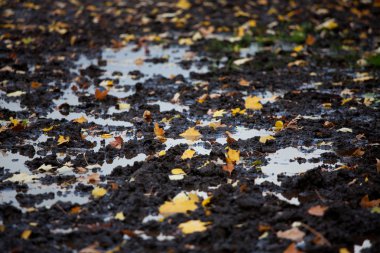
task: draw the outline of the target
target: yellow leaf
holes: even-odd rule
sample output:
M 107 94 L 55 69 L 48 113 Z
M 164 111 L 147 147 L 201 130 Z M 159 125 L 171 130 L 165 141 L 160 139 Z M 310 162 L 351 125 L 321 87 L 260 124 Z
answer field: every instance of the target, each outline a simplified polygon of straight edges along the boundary
M 80 116 L 82 117 L 73 120 L 73 122 L 75 122 L 81 124 L 88 122 L 88 121 L 84 116 Z
M 224 127 L 225 125 L 220 122 L 222 121 L 217 121 L 209 123 L 209 127 L 213 128 L 214 130 L 219 127 Z
M 251 28 L 256 27 L 256 21 L 254 20 L 249 20 L 248 22 L 248 26 L 251 27 Z
M 107 192 L 107 190 L 101 187 L 95 187 L 92 191 L 92 196 L 95 198 L 99 198 L 104 196 Z
M 191 4 L 186 0 L 179 0 L 176 5 L 176 7 L 182 9 L 186 10 L 190 8 L 191 8 Z
M 167 217 L 174 214 L 179 213 L 186 213 L 189 211 L 193 211 L 198 208 L 197 203 L 199 202 L 199 198 L 198 197 L 195 193 L 191 193 L 187 194 L 185 192 L 181 192 L 174 197 L 172 201 L 167 201 L 159 207 L 159 212 L 162 216 Z
M 339 251 L 339 253 L 350 253 L 350 251 L 346 248 L 340 248 Z
M 115 219 L 122 221 L 125 220 L 125 216 L 124 216 L 123 212 L 119 212 L 115 215 Z
M 171 172 L 173 175 L 182 175 L 187 174 L 180 168 L 174 168 L 176 169 L 172 169 Z
M 131 106 L 129 105 L 131 104 L 125 103 L 119 103 L 118 105 L 118 109 L 121 110 L 129 110 Z
M 219 117 L 224 117 L 222 116 L 226 113 L 224 109 L 220 110 L 218 110 L 213 113 L 213 116 L 214 118 Z
M 195 151 L 191 149 L 186 149 L 188 150 L 185 150 L 181 157 L 182 160 L 189 159 L 191 159 L 195 153 Z
M 226 158 L 227 162 L 234 163 L 239 161 L 240 159 L 240 151 L 238 150 L 236 150 L 229 148 L 227 153 Z
M 239 85 L 244 86 L 246 87 L 250 85 L 250 82 L 244 79 L 240 79 L 239 84 Z
M 164 137 L 165 132 L 163 128 L 160 128 L 158 123 L 154 123 L 154 132 L 157 137 Z
M 178 228 L 181 229 L 182 233 L 185 234 L 189 234 L 197 232 L 202 232 L 207 230 L 207 225 L 212 224 L 209 222 L 203 222 L 199 220 L 192 220 L 179 224 Z
M 165 150 L 161 150 L 158 154 L 159 156 L 163 156 L 166 155 L 166 151 Z
M 59 146 L 60 145 L 66 143 L 70 141 L 70 137 L 68 136 L 66 137 L 62 135 L 59 135 L 58 142 L 57 140 Z
M 47 132 L 51 131 L 54 127 L 55 126 L 49 126 L 51 127 L 43 128 L 42 130 L 43 132 Z
M 272 135 L 268 135 L 266 136 L 261 136 L 259 140 L 259 142 L 264 144 L 268 141 L 271 140 L 275 140 L 275 137 L 271 136 Z
M 202 201 L 202 206 L 204 207 L 208 205 L 211 201 L 212 197 L 211 196 L 207 198 Z
M 283 128 L 283 122 L 281 121 L 276 121 L 275 124 L 275 130 L 278 131 L 282 130 Z
M 256 96 L 248 96 L 245 101 L 245 107 L 246 109 L 257 110 L 261 110 L 263 107 L 261 103 L 259 101 L 262 99 Z
M 236 116 L 238 114 L 244 114 L 246 111 L 246 109 L 241 110 L 240 108 L 234 108 L 236 109 L 231 109 L 231 112 L 233 116 Z
M 316 27 L 317 30 L 327 29 L 328 30 L 332 30 L 338 27 L 338 25 L 335 20 L 336 19 L 331 19 L 327 20 L 321 24 Z
M 179 45 L 185 45 L 189 46 L 193 45 L 193 40 L 190 38 L 180 38 L 178 41 Z
M 25 240 L 28 240 L 30 236 L 32 233 L 32 231 L 30 230 L 24 230 L 21 235 L 21 238 Z
M 208 96 L 208 94 L 206 93 L 202 95 L 198 98 L 197 99 L 196 101 L 199 103 L 202 103 L 200 104 L 204 103 Z
M 303 46 L 301 45 L 297 45 L 299 46 L 295 46 L 293 49 L 293 51 L 297 52 L 297 53 L 303 50 Z
M 106 139 L 114 137 L 111 135 L 112 134 L 107 133 L 104 134 L 103 135 L 102 133 L 101 138 Z
M 180 136 L 188 140 L 195 141 L 199 139 L 200 139 L 201 135 L 199 131 L 194 128 L 196 127 L 191 127 L 189 128 L 184 132 L 180 134 Z
M 349 102 L 354 98 L 351 97 L 349 98 L 342 99 L 341 105 L 343 105 Z
M 10 117 L 10 120 L 13 125 L 13 127 L 15 127 L 20 124 L 20 120 L 16 119 L 15 119 L 12 117 Z

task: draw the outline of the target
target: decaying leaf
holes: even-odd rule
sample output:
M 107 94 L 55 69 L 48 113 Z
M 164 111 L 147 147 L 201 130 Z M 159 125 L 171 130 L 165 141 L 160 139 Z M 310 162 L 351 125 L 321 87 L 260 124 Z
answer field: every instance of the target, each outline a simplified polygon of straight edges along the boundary
M 295 227 L 285 231 L 278 231 L 277 233 L 277 237 L 280 238 L 291 240 L 297 242 L 298 242 L 302 241 L 305 235 L 305 233 L 296 227 Z
M 191 141 L 195 141 L 201 138 L 201 136 L 200 132 L 196 129 L 194 128 L 196 127 L 191 127 L 189 128 L 184 132 L 180 134 L 180 136 L 186 139 Z
M 196 151 L 192 149 L 189 149 L 185 150 L 181 157 L 182 160 L 189 159 L 191 159 L 196 152 L 194 152 Z
M 200 220 L 192 220 L 179 224 L 178 228 L 182 231 L 183 234 L 189 234 L 197 232 L 202 232 L 207 230 L 207 226 L 211 224 L 210 222 L 203 222 Z
M 267 141 L 271 140 L 275 140 L 275 137 L 271 136 L 272 135 L 268 135 L 266 136 L 262 136 L 259 138 L 259 142 L 265 144 Z
M 63 145 L 61 144 L 68 143 L 70 141 L 70 137 L 68 136 L 66 137 L 62 135 L 59 135 L 59 137 L 57 141 L 58 145 Z
M 186 213 L 190 211 L 193 211 L 198 208 L 197 203 L 199 202 L 199 198 L 196 193 L 191 193 L 181 192 L 175 196 L 171 201 L 167 201 L 159 207 L 159 212 L 162 216 L 167 217 L 174 214 L 179 213 Z
M 94 184 L 98 184 L 96 183 L 100 182 L 100 174 L 96 173 L 94 173 L 90 174 L 87 178 L 87 183 Z
M 97 88 L 95 92 L 95 99 L 98 100 L 105 100 L 109 91 L 106 89 L 100 90 L 102 89 Z
M 308 212 L 310 215 L 322 217 L 323 216 L 325 212 L 328 208 L 327 206 L 315 205 L 317 206 L 314 206 L 308 209 Z
M 361 199 L 360 205 L 362 206 L 360 207 L 366 208 L 370 208 L 380 206 L 380 199 L 372 200 L 370 202 L 369 197 L 370 196 L 366 195 Z
M 262 99 L 256 96 L 248 96 L 245 101 L 245 107 L 246 109 L 257 110 L 261 110 L 263 107 L 261 103 L 259 101 Z
M 123 138 L 121 136 L 117 136 L 114 141 L 110 142 L 111 147 L 115 148 L 116 149 L 121 149 L 121 148 L 123 144 Z
M 361 148 L 357 148 L 351 155 L 356 157 L 360 157 L 364 155 L 365 153 L 365 151 Z
M 107 192 L 107 190 L 101 187 L 95 187 L 92 191 L 92 196 L 95 198 L 99 198 L 104 196 Z

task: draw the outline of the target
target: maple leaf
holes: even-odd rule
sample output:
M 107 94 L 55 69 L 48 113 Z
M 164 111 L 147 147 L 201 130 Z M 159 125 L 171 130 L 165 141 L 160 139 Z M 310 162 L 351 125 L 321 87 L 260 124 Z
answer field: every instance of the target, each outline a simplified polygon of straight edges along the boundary
M 184 132 L 179 135 L 180 136 L 186 139 L 191 141 L 195 141 L 201 138 L 201 135 L 199 131 L 194 128 L 196 127 L 191 127 L 189 128 Z
M 98 88 L 97 88 L 95 92 L 95 99 L 98 100 L 105 100 L 107 95 L 109 91 L 106 89 L 102 90 Z
M 263 107 L 261 103 L 259 101 L 262 99 L 256 96 L 248 96 L 245 101 L 245 107 L 246 109 L 257 110 L 261 110 Z
M 278 231 L 277 233 L 277 237 L 280 238 L 291 240 L 297 242 L 298 242 L 302 241 L 305 235 L 305 233 L 297 228 L 298 227 L 295 227 L 285 231 Z
M 171 201 L 167 201 L 159 207 L 159 212 L 162 216 L 167 217 L 174 214 L 179 213 L 186 213 L 189 211 L 193 211 L 198 208 L 197 204 L 199 201 L 197 194 L 193 193 L 180 192 L 180 193 L 175 196 Z
M 184 234 L 189 234 L 197 232 L 202 232 L 207 230 L 207 226 L 211 224 L 211 222 L 203 222 L 200 220 L 189 220 L 189 221 L 179 224 L 178 227 L 182 232 Z
M 95 198 L 99 198 L 104 196 L 107 192 L 107 190 L 101 187 L 95 187 L 92 191 L 92 196 Z
M 181 157 L 182 160 L 189 159 L 191 159 L 196 152 L 194 152 L 196 151 L 192 149 L 189 149 L 185 150 Z
M 222 116 L 226 113 L 224 109 L 220 110 L 218 110 L 213 113 L 213 116 L 214 118 L 219 117 L 224 117 Z
M 315 216 L 319 216 L 319 217 L 323 216 L 325 212 L 328 208 L 327 206 L 315 205 L 317 206 L 314 206 L 308 209 L 308 213 L 311 215 Z
M 68 136 L 66 137 L 62 135 L 59 135 L 59 137 L 57 141 L 58 145 L 63 145 L 61 144 L 68 143 L 70 141 L 70 137 Z
M 114 141 L 110 142 L 110 144 L 113 148 L 117 149 L 121 149 L 121 148 L 123 144 L 123 138 L 121 136 L 117 136 Z
M 271 136 L 272 135 L 268 135 L 266 136 L 261 136 L 259 140 L 259 142 L 264 144 L 268 141 L 271 140 L 275 140 L 275 137 Z

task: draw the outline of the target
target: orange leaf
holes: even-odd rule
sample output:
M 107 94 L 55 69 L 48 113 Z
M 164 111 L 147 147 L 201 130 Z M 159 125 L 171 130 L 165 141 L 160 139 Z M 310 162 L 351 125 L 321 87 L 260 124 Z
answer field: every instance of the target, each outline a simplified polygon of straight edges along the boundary
M 103 91 L 98 88 L 97 88 L 95 92 L 95 98 L 98 100 L 105 100 L 106 97 L 109 91 L 107 90 L 103 90 Z
M 232 163 L 226 163 L 226 165 L 223 165 L 222 169 L 225 171 L 229 172 L 230 176 L 231 174 L 234 169 L 234 164 Z
M 287 247 L 283 253 L 302 253 L 302 251 L 300 251 L 296 248 L 296 244 L 294 242 L 292 243 Z
M 298 242 L 302 241 L 305 235 L 305 233 L 297 228 L 298 227 L 295 227 L 285 231 L 278 231 L 277 233 L 277 237 L 280 238 L 291 240 L 297 242 Z
M 154 123 L 154 132 L 157 137 L 164 137 L 165 132 L 163 128 L 160 128 L 158 123 Z
M 375 207 L 380 205 L 380 199 L 375 200 L 371 200 L 370 202 L 368 195 L 366 195 L 361 199 L 360 205 L 364 208 L 368 208 Z
M 320 216 L 320 217 L 324 215 L 325 211 L 329 208 L 326 206 L 317 205 L 315 206 L 314 206 L 310 208 L 309 207 L 308 213 L 311 215 L 316 216 Z
M 113 148 L 120 149 L 121 149 L 121 148 L 123 144 L 123 140 L 121 136 L 117 136 L 114 141 L 110 142 L 110 144 Z

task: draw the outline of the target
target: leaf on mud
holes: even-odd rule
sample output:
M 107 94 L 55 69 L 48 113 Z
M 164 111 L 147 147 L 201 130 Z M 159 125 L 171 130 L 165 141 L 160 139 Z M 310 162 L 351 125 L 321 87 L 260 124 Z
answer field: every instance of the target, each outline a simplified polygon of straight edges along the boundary
M 308 212 L 310 215 L 322 217 L 323 216 L 325 212 L 328 208 L 327 206 L 315 205 L 317 206 L 314 206 L 308 209 Z
M 117 104 L 117 109 L 120 110 L 129 110 L 131 107 L 131 105 L 127 103 L 121 103 Z
M 226 159 L 227 163 L 235 163 L 239 161 L 240 159 L 240 152 L 239 150 L 235 150 L 230 148 L 229 147 L 226 155 Z
M 144 63 L 144 59 L 142 58 L 137 58 L 137 60 L 136 58 L 134 62 L 136 66 L 142 66 Z
M 100 175 L 97 173 L 94 173 L 90 174 L 87 178 L 87 183 L 93 184 L 97 184 L 100 180 Z
M 16 119 L 12 117 L 9 118 L 9 119 L 12 124 L 12 126 L 13 128 L 19 125 L 20 124 L 20 120 Z
M 125 216 L 124 216 L 123 212 L 119 212 L 115 215 L 115 219 L 118 220 L 122 221 L 125 220 Z
M 185 222 L 178 225 L 178 227 L 182 232 L 184 234 L 189 234 L 197 232 L 202 232 L 207 230 L 207 226 L 211 224 L 210 222 L 203 222 L 200 220 L 191 220 L 186 222 Z
M 298 242 L 302 241 L 305 235 L 305 233 L 297 228 L 298 227 L 295 227 L 285 231 L 278 231 L 277 233 L 277 237 L 280 238 L 291 240 L 297 242 Z
M 247 109 L 243 109 L 243 110 L 239 108 L 233 108 L 235 109 L 231 109 L 232 116 L 236 116 L 238 114 L 242 114 L 240 115 L 245 114 L 246 110 Z
M 150 111 L 149 110 L 145 110 L 143 114 L 143 117 L 145 121 L 150 122 L 152 119 L 152 115 Z
M 225 127 L 226 125 L 221 123 L 221 121 L 213 121 L 215 122 L 210 122 L 209 125 L 209 127 L 214 129 L 214 130 L 220 127 Z
M 8 92 L 7 97 L 16 97 L 26 94 L 26 92 L 22 91 L 17 91 L 9 93 Z
M 380 199 L 372 200 L 370 202 L 369 197 L 368 195 L 365 195 L 361 200 L 360 204 L 362 208 L 369 208 L 376 207 L 380 205 Z
M 239 85 L 241 86 L 245 86 L 246 87 L 250 85 L 250 82 L 244 79 L 240 79 L 239 81 Z
M 88 122 L 87 118 L 86 118 L 83 116 L 80 117 L 73 120 L 72 121 L 76 123 L 82 124 Z
M 270 135 L 266 135 L 268 136 L 261 136 L 259 140 L 259 142 L 264 144 L 268 141 L 272 140 L 276 140 L 274 139 L 276 138 Z
M 282 121 L 276 121 L 275 124 L 275 128 L 274 126 L 275 131 L 279 131 L 282 130 L 284 125 Z
M 5 180 L 4 181 L 16 182 L 25 183 L 31 182 L 36 179 L 37 179 L 37 176 L 33 175 L 31 175 L 24 173 L 20 173 L 18 174 L 13 174 L 12 177 L 8 178 Z
M 262 99 L 256 96 L 248 96 L 245 101 L 245 107 L 246 109 L 257 110 L 261 110 L 263 107 L 261 103 L 259 101 Z
M 101 138 L 106 139 L 112 138 L 112 134 L 106 133 L 105 134 L 101 134 Z
M 31 87 L 34 89 L 36 89 L 42 86 L 43 85 L 39 82 L 34 81 L 32 82 L 31 83 Z
M 232 163 L 227 162 L 226 164 L 222 166 L 222 169 L 225 171 L 229 172 L 230 176 L 231 174 L 234 169 L 234 164 Z
M 176 168 L 171 170 L 171 175 L 169 175 L 169 179 L 174 181 L 177 180 L 183 180 L 186 174 L 181 168 Z
M 167 201 L 159 207 L 159 212 L 162 216 L 167 217 L 174 214 L 179 213 L 186 213 L 189 211 L 193 211 L 198 208 L 197 204 L 199 201 L 197 194 L 193 193 L 180 192 L 180 193 L 175 196 L 171 201 Z
M 173 175 L 187 174 L 180 168 L 174 168 L 176 169 L 172 169 L 171 172 Z
M 114 138 L 115 140 L 110 142 L 111 147 L 115 148 L 116 149 L 121 149 L 121 148 L 123 144 L 123 138 L 120 136 L 118 136 Z
M 324 30 L 322 29 L 331 30 L 335 29 L 339 26 L 338 25 L 335 20 L 335 19 L 331 18 L 333 19 L 329 19 L 324 22 L 316 27 L 316 30 Z
M 30 236 L 32 233 L 32 231 L 28 229 L 26 230 L 24 230 L 21 235 L 21 238 L 25 240 L 28 240 Z
M 238 66 L 242 65 L 248 62 L 253 60 L 253 58 L 251 57 L 247 58 L 243 58 L 235 60 L 233 63 L 234 64 Z
M 182 160 L 189 159 L 191 159 L 194 155 L 196 153 L 195 150 L 191 149 L 186 149 L 188 150 L 185 150 L 181 157 Z
M 165 132 L 163 128 L 160 128 L 159 124 L 155 122 L 154 125 L 154 132 L 157 138 L 158 137 L 160 138 L 164 137 Z
M 235 138 L 234 140 L 232 133 L 231 133 L 228 131 L 226 131 L 225 134 L 227 138 L 226 139 L 227 143 L 230 145 L 231 145 L 236 142 L 237 142 Z
M 43 132 L 47 132 L 51 131 L 54 127 L 55 126 L 49 126 L 51 127 L 43 128 L 42 130 Z
M 365 153 L 365 151 L 360 148 L 357 148 L 351 155 L 356 157 L 360 157 L 364 155 Z
M 57 141 L 58 145 L 63 145 L 61 144 L 68 143 L 70 141 L 70 137 L 68 136 L 66 137 L 62 135 L 59 135 L 59 137 Z
M 47 172 L 50 171 L 55 168 L 55 167 L 51 165 L 47 165 L 43 164 L 36 170 L 43 172 Z
M 104 196 L 107 192 L 107 190 L 101 187 L 95 187 L 92 191 L 92 196 L 95 198 L 99 198 Z
M 220 117 L 224 117 L 222 116 L 226 113 L 224 109 L 220 110 L 218 110 L 213 113 L 213 118 Z
M 95 92 L 95 99 L 98 100 L 105 100 L 107 95 L 109 91 L 106 89 L 100 90 L 102 89 L 97 88 Z
M 207 92 L 206 94 L 201 95 L 199 98 L 198 97 L 196 101 L 201 104 L 204 103 L 208 96 Z
M 346 127 L 342 128 L 341 128 L 337 130 L 337 132 L 352 133 L 353 132 L 352 129 L 348 128 L 344 128 Z
M 194 128 L 196 127 L 191 127 L 189 128 L 184 132 L 179 135 L 180 136 L 186 139 L 191 141 L 195 141 L 201 138 L 201 136 L 200 132 L 196 129 Z
M 344 105 L 349 102 L 353 100 L 353 98 L 351 97 L 347 98 L 342 99 L 341 104 L 342 105 Z
M 283 253 L 302 253 L 302 251 L 300 251 L 296 248 L 296 244 L 294 242 L 292 243 L 285 249 Z
M 177 8 L 181 9 L 186 10 L 192 7 L 191 6 L 191 5 L 189 1 L 187 0 L 179 0 L 176 5 Z

